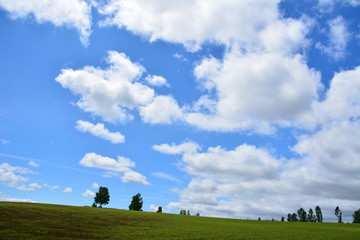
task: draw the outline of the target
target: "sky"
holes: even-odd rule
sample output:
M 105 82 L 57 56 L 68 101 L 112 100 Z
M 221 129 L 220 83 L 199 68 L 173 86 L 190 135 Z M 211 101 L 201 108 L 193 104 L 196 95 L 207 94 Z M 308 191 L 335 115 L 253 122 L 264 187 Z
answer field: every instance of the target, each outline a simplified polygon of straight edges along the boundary
M 360 0 L 354 0 L 241 0 L 187 0 L 183 1 L 153 0 L 0 0 L 0 201 L 19 201 L 84 206 L 90 206 L 100 186 L 108 187 L 110 194 L 109 208 L 128 209 L 132 196 L 140 192 L 144 202 L 143 211 L 156 211 L 160 205 L 166 213 L 179 213 L 182 208 L 204 216 L 250 219 L 278 219 L 303 207 L 306 211 L 319 205 L 326 221 L 337 221 L 333 210 L 339 205 L 345 221 L 352 221 L 352 213 L 360 207 Z

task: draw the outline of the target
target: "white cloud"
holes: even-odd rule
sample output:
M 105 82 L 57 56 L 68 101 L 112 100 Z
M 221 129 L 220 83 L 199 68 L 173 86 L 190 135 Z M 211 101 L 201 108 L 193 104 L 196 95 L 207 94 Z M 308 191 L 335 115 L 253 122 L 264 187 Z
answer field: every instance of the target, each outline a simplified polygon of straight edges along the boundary
M 32 16 L 39 23 L 50 22 L 56 26 L 65 26 L 76 29 L 79 32 L 81 41 L 84 45 L 88 45 L 89 38 L 91 31 L 91 6 L 86 1 L 80 0 L 29 0 L 25 1 L 21 0 L 0 0 L 0 7 L 11 13 L 11 18 L 25 18 Z
M 126 183 L 130 183 L 141 184 L 148 185 L 150 184 L 147 180 L 145 176 L 144 176 L 139 173 L 132 171 L 127 171 L 126 173 L 125 171 L 123 178 L 122 176 L 122 181 Z
M 86 191 L 82 193 L 82 196 L 89 198 L 93 198 L 95 195 L 95 193 L 88 189 Z
M 16 189 L 23 191 L 34 191 L 40 189 L 41 189 L 44 187 L 42 186 L 37 183 L 30 183 L 32 184 L 28 184 L 26 185 L 24 184 L 16 186 Z
M 141 106 L 139 109 L 140 114 L 144 122 L 154 124 L 170 124 L 177 120 L 183 119 L 183 113 L 179 106 L 177 102 L 173 97 L 169 96 L 157 96 L 152 100 L 154 101 L 148 104 L 149 105 Z
M 349 212 L 355 207 L 360 196 L 356 193 L 360 179 L 355 175 L 358 170 L 359 145 L 356 140 L 360 132 L 359 124 L 319 132 L 313 136 L 304 136 L 300 138 L 299 143 L 293 148 L 304 157 L 297 159 L 285 159 L 273 156 L 272 151 L 245 144 L 239 146 L 232 150 L 227 150 L 221 147 L 211 147 L 202 152 L 183 153 L 181 168 L 193 177 L 185 189 L 175 190 L 179 195 L 179 201 L 170 203 L 167 207 L 173 209 L 188 209 L 192 212 L 199 212 L 203 215 L 226 217 L 245 217 L 256 218 L 260 216 L 270 219 L 283 217 L 289 212 L 293 212 L 302 207 L 308 209 L 320 204 L 324 211 L 332 212 L 335 205 L 340 205 Z M 350 136 L 351 128 L 356 132 Z M 326 217 L 328 221 L 332 219 L 332 215 Z M 335 140 L 336 136 L 340 136 L 340 131 L 343 136 Z M 300 203 L 297 199 L 303 199 Z
M 29 166 L 37 168 L 35 167 L 39 167 L 39 164 L 33 161 L 30 161 L 28 164 Z
M 239 180 L 264 179 L 272 179 L 276 177 L 279 166 L 279 161 L 271 156 L 267 151 L 244 144 L 239 146 L 235 150 L 227 151 L 219 146 L 210 148 L 204 153 L 194 153 L 190 154 L 188 153 L 183 156 L 184 167 L 189 174 L 199 177 L 208 178 L 215 180 L 227 181 L 236 178 Z
M 44 186 L 42 187 L 46 187 L 51 190 L 59 189 L 61 187 L 57 185 L 52 186 L 46 183 L 42 185 Z
M 92 186 L 93 189 L 99 189 L 100 186 L 96 183 L 93 183 Z
M 118 172 L 124 172 L 129 171 L 131 167 L 135 167 L 135 163 L 130 160 L 130 159 L 119 156 L 118 155 L 118 160 L 113 159 L 108 157 L 104 157 L 100 155 L 93 153 L 87 153 L 82 159 L 80 162 L 81 165 L 88 167 L 92 167 Z
M 340 60 L 344 58 L 347 54 L 347 53 L 346 49 L 348 44 L 351 37 L 351 35 L 348 31 L 347 26 L 347 24 L 345 20 L 342 16 L 338 16 L 328 22 L 328 28 L 329 26 L 328 35 L 328 44 L 326 45 L 320 44 L 322 43 L 317 43 L 316 46 L 319 49 L 325 54 L 329 56 L 333 59 L 336 60 Z
M 83 132 L 88 132 L 95 136 L 96 136 L 109 141 L 114 144 L 119 143 L 123 143 L 125 140 L 125 136 L 123 135 L 119 132 L 111 132 L 107 129 L 105 128 L 104 124 L 99 123 L 95 124 L 93 124 L 89 122 L 81 120 L 77 121 L 76 129 Z
M 6 186 L 22 191 L 34 191 L 38 189 L 42 189 L 45 185 L 42 186 L 37 183 L 32 183 L 28 184 L 25 182 L 29 182 L 29 178 L 22 175 L 32 174 L 36 173 L 26 168 L 17 166 L 13 166 L 7 163 L 4 163 L 0 165 L 0 183 Z
M 149 184 L 145 176 L 141 175 L 141 174 L 134 171 L 130 168 L 135 167 L 135 163 L 129 159 L 124 157 L 118 156 L 118 160 L 113 159 L 108 157 L 104 157 L 100 155 L 93 153 L 87 153 L 80 162 L 81 165 L 88 167 L 93 167 L 110 171 L 103 174 L 103 177 L 117 177 L 121 176 L 117 173 L 123 173 L 123 176 L 121 177 L 122 181 L 128 183 Z
M 193 111 L 187 113 L 186 118 L 187 122 L 202 129 L 219 131 L 254 130 L 261 133 L 270 133 L 273 125 L 287 125 L 303 113 L 310 110 L 313 101 L 317 99 L 317 92 L 320 87 L 320 74 L 306 65 L 302 56 L 296 55 L 291 57 L 276 53 L 250 53 L 245 55 L 234 51 L 226 54 L 222 62 L 214 58 L 205 58 L 195 69 L 195 75 L 201 85 L 209 94 L 200 98 Z M 216 98 L 212 97 L 216 93 Z
M 355 7 L 360 6 L 360 0 L 318 0 L 318 6 L 322 12 L 329 12 L 333 11 L 333 7 L 334 8 L 336 4 L 340 4 L 344 5 L 347 4 L 353 7 Z
M 147 83 L 151 85 L 152 86 L 160 87 L 164 86 L 168 87 L 170 86 L 167 82 L 167 81 L 164 77 L 155 75 L 148 75 L 145 79 Z
M 360 180 L 358 173 L 360 170 L 359 154 L 360 144 L 358 140 L 360 136 L 360 122 L 358 121 L 344 121 L 340 123 L 333 123 L 325 126 L 314 134 L 309 134 L 299 137 L 298 143 L 294 146 L 294 150 L 303 156 L 308 161 L 308 165 L 320 169 L 326 169 L 327 174 L 331 173 L 340 176 L 343 182 L 346 179 L 352 179 L 353 181 Z M 320 171 L 317 175 L 322 175 Z
M 114 51 L 109 51 L 107 61 L 111 66 L 104 70 L 90 66 L 87 66 L 80 70 L 62 69 L 61 73 L 55 80 L 60 83 L 62 87 L 67 88 L 77 95 L 81 95 L 81 99 L 75 104 L 80 108 L 85 111 L 101 117 L 106 121 L 114 123 L 132 119 L 132 115 L 128 111 L 142 105 L 150 104 L 154 96 L 154 90 L 144 85 L 137 81 L 144 71 L 143 67 L 136 63 L 131 62 L 125 54 Z
M 172 56 L 174 57 L 182 62 L 186 62 L 189 60 L 183 56 L 183 55 L 179 53 L 176 53 Z
M 184 142 L 184 143 L 177 145 L 174 143 L 173 143 L 170 145 L 168 144 L 154 145 L 152 148 L 157 151 L 166 154 L 178 155 L 180 154 L 191 153 L 198 152 L 196 151 L 200 150 L 200 146 L 198 144 L 191 142 Z
M 30 199 L 16 198 L 10 197 L 6 195 L 3 195 L 0 191 L 0 201 L 13 202 L 31 202 L 35 203 L 36 202 Z
M 304 36 L 307 32 L 307 26 L 300 21 L 291 19 L 287 20 L 281 20 L 278 8 L 279 0 L 241 1 L 228 0 L 219 2 L 213 0 L 209 1 L 194 0 L 180 1 L 170 1 L 162 0 L 158 1 L 134 0 L 129 1 L 123 0 L 113 0 L 102 6 L 99 11 L 107 18 L 101 25 L 113 25 L 124 28 L 134 33 L 148 37 L 149 41 L 163 40 L 182 44 L 189 50 L 198 50 L 204 42 L 208 42 L 224 44 L 230 46 L 235 43 L 249 50 L 266 48 L 273 45 L 278 49 L 287 50 L 299 47 L 305 41 Z M 271 31 L 276 34 L 269 34 Z
M 299 118 L 299 123 L 304 127 L 310 129 L 314 129 L 319 126 L 323 125 L 332 124 L 335 122 L 340 124 L 344 121 L 358 121 L 360 114 L 360 103 L 359 99 L 360 91 L 360 66 L 358 66 L 351 70 L 343 71 L 336 73 L 330 83 L 330 87 L 326 93 L 325 99 L 314 103 L 311 111 Z
M 73 189 L 70 187 L 68 187 L 64 189 L 63 192 L 64 193 L 73 193 Z

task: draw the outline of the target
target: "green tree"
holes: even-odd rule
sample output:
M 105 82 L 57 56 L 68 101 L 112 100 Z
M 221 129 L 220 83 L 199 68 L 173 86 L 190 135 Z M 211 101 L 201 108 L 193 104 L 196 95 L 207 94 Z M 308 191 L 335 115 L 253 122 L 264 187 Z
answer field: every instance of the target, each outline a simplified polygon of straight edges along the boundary
M 288 213 L 287 217 L 287 221 L 290 222 L 292 221 L 292 214 L 290 213 Z
M 307 216 L 307 222 L 316 222 L 316 217 L 313 212 L 312 208 L 310 208 Z
M 335 215 L 336 215 L 338 219 L 338 223 L 342 223 L 342 212 L 338 206 L 335 208 Z
M 360 209 L 359 209 L 353 213 L 353 223 L 360 223 Z
M 285 221 L 284 217 L 281 217 L 281 221 L 284 222 Z
M 187 214 L 189 217 L 190 215 L 190 211 L 188 209 Z
M 316 216 L 317 223 L 318 222 L 323 222 L 323 217 L 321 209 L 319 206 L 316 206 L 315 210 Z
M 129 210 L 140 211 L 142 211 L 143 201 L 140 193 L 137 194 L 132 197 L 131 205 L 130 203 L 129 207 Z
M 307 220 L 307 215 L 306 211 L 302 208 L 300 208 L 297 212 L 299 217 L 299 221 L 302 222 L 306 222 Z
M 105 205 L 109 203 L 110 199 L 110 197 L 109 192 L 107 187 L 100 187 L 98 192 L 96 194 L 94 198 L 94 202 L 93 206 L 99 204 L 99 207 L 102 207 L 102 205 Z
M 163 207 L 159 206 L 157 212 L 158 213 L 162 213 L 162 208 Z
M 291 222 L 298 222 L 299 221 L 297 217 L 297 214 L 295 213 L 294 212 L 291 216 Z

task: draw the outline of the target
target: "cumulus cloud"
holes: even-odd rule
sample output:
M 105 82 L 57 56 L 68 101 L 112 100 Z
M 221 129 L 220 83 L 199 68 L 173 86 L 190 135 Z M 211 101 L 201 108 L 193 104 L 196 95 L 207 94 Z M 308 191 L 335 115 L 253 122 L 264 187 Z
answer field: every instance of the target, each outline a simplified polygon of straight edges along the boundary
M 149 183 L 146 179 L 146 177 L 132 170 L 131 168 L 135 167 L 135 163 L 128 158 L 123 157 L 119 156 L 117 160 L 108 157 L 104 157 L 95 153 L 87 153 L 80 162 L 81 165 L 88 167 L 92 167 L 107 170 L 109 170 L 102 176 L 107 177 L 119 177 L 119 173 L 123 173 L 123 176 L 121 177 L 122 181 L 128 183 L 149 184 Z
M 118 160 L 113 159 L 108 157 L 104 157 L 95 153 L 87 153 L 82 159 L 80 162 L 81 165 L 88 167 L 92 167 L 118 172 L 124 172 L 129 171 L 131 167 L 135 167 L 135 162 L 133 162 L 129 159 L 124 157 L 118 156 Z
M 155 75 L 148 75 L 145 79 L 148 84 L 152 86 L 160 87 L 164 86 L 168 87 L 170 86 L 167 82 L 167 81 L 164 77 Z
M 360 104 L 358 96 L 360 95 L 360 67 L 336 73 L 330 84 L 324 99 L 313 101 L 310 110 L 305 112 L 298 120 L 300 127 L 308 131 L 297 137 L 297 141 L 291 149 L 301 157 L 297 159 L 286 159 L 273 156 L 272 151 L 245 144 L 239 146 L 233 150 L 227 150 L 221 147 L 208 148 L 204 153 L 197 150 L 190 153 L 182 152 L 182 169 L 193 177 L 186 188 L 178 190 L 179 202 L 171 202 L 168 207 L 174 209 L 188 209 L 213 216 L 230 217 L 228 216 L 240 217 L 244 216 L 255 218 L 261 215 L 270 219 L 274 217 L 280 218 L 279 213 L 285 214 L 301 207 L 314 208 L 314 202 L 321 206 L 330 221 L 334 206 L 341 205 L 343 209 L 349 212 L 356 208 L 360 196 L 357 191 L 360 181 L 358 174 L 360 167 L 358 159 L 360 146 L 357 139 L 360 139 Z M 164 153 L 171 154 L 170 145 L 162 144 Z M 210 85 L 203 85 L 207 88 L 214 87 Z M 300 203 L 293 199 L 302 199 Z M 175 150 L 177 145 L 172 145 Z
M 76 129 L 83 132 L 88 132 L 95 136 L 96 136 L 109 141 L 114 144 L 119 143 L 123 143 L 125 140 L 125 136 L 123 135 L 119 132 L 111 132 L 107 129 L 105 128 L 104 124 L 99 123 L 95 124 L 93 124 L 87 121 L 79 120 L 77 122 Z
M 284 125 L 288 124 L 303 113 L 310 110 L 313 102 L 317 97 L 317 92 L 320 87 L 320 74 L 313 69 L 308 68 L 302 57 L 297 55 L 291 57 L 276 53 L 266 53 L 242 54 L 235 51 L 227 54 L 223 61 L 213 58 L 205 58 L 195 69 L 195 75 L 202 87 L 208 92 L 208 96 L 201 97 L 196 105 L 195 111 L 186 114 L 186 121 L 202 129 L 222 131 L 244 130 L 253 129 L 258 132 L 265 133 L 271 132 L 271 124 Z M 215 99 L 211 96 L 215 94 Z
M 193 212 L 200 212 L 204 215 L 224 217 L 248 217 L 255 218 L 262 216 L 270 219 L 274 217 L 278 218 L 301 207 L 314 208 L 313 203 L 321 204 L 325 211 L 333 211 L 333 207 L 340 204 L 349 211 L 356 206 L 357 200 L 360 196 L 356 191 L 360 179 L 356 175 L 359 166 L 357 162 L 359 145 L 356 140 L 359 136 L 359 124 L 345 126 L 340 129 L 336 128 L 318 132 L 314 135 L 301 137 L 293 149 L 302 157 L 298 159 L 287 159 L 274 156 L 273 150 L 263 149 L 251 145 L 243 144 L 231 150 L 224 149 L 220 146 L 211 147 L 204 151 L 186 152 L 182 153 L 181 168 L 193 177 L 186 188 L 175 190 L 179 195 L 179 201 L 170 203 L 167 207 L 173 209 L 189 209 Z M 350 129 L 356 130 L 356 134 L 350 135 Z M 333 141 L 340 133 L 344 136 Z M 300 203 L 293 199 L 304 199 Z
M 327 124 L 340 123 L 344 121 L 358 121 L 360 114 L 360 104 L 359 100 L 360 88 L 360 66 L 355 67 L 357 68 L 336 73 L 330 83 L 330 87 L 326 93 L 324 100 L 315 102 L 312 107 L 312 110 L 305 114 L 299 119 L 299 123 L 305 128 L 310 129 L 314 129 L 319 126 L 326 126 Z
M 0 8 L 4 9 L 10 13 L 12 18 L 26 18 L 31 16 L 39 23 L 49 22 L 59 27 L 62 26 L 66 26 L 77 30 L 79 33 L 81 41 L 84 45 L 88 45 L 91 31 L 91 6 L 86 1 L 82 0 L 29 0 L 25 1 L 19 0 L 0 0 Z
M 321 44 L 323 43 L 317 43 L 316 46 L 319 49 L 325 54 L 335 60 L 340 60 L 344 58 L 347 54 L 347 53 L 346 49 L 348 44 L 351 37 L 351 34 L 349 33 L 345 19 L 341 16 L 338 16 L 328 22 L 328 44 L 326 45 Z
M 143 0 L 128 1 L 120 0 L 112 0 L 100 7 L 98 11 L 106 17 L 101 25 L 114 25 L 128 30 L 140 35 L 148 37 L 149 41 L 163 40 L 182 44 L 189 50 L 193 51 L 199 49 L 203 43 L 207 42 L 223 44 L 229 46 L 235 43 L 247 49 L 267 49 L 274 46 L 278 49 L 283 48 L 292 49 L 304 43 L 304 36 L 307 31 L 307 25 L 303 24 L 301 20 L 293 20 L 293 19 L 282 21 L 278 10 L 278 0 L 250 1 L 240 1 L 228 0 L 219 2 L 217 1 L 183 1 L 179 2 L 162 0 L 161 1 L 151 2 Z M 269 35 L 270 32 L 278 32 L 281 31 L 281 34 L 273 34 Z
M 156 96 L 150 104 L 143 106 L 139 107 L 139 112 L 141 117 L 144 122 L 154 124 L 170 124 L 177 120 L 183 119 L 183 112 L 180 108 L 177 102 L 173 97 L 169 96 Z
M 64 193 L 73 193 L 73 189 L 70 187 L 68 187 L 64 189 L 63 192 Z
M 99 189 L 100 186 L 96 183 L 93 183 L 92 186 L 93 189 Z
M 21 191 L 33 191 L 44 188 L 45 187 L 51 190 L 53 190 L 59 188 L 59 186 L 51 186 L 47 184 L 46 183 L 41 185 L 37 183 L 28 183 L 30 178 L 25 175 L 34 174 L 36 173 L 31 170 L 23 167 L 15 166 L 13 166 L 7 163 L 4 163 L 0 165 L 0 184 L 4 185 L 8 187 L 14 188 Z
M 109 51 L 107 61 L 111 66 L 104 70 L 90 66 L 87 66 L 80 70 L 66 69 L 62 69 L 61 74 L 55 79 L 63 87 L 68 89 L 77 95 L 80 95 L 80 100 L 75 104 L 80 108 L 85 111 L 101 117 L 106 121 L 114 123 L 121 122 L 132 119 L 132 115 L 128 111 L 142 105 L 150 104 L 154 96 L 154 90 L 140 83 L 138 80 L 144 71 L 144 69 L 141 65 L 132 62 L 125 54 L 114 51 Z
M 95 193 L 88 189 L 86 191 L 82 193 L 82 196 L 89 198 L 93 198 L 95 195 Z
M 141 175 L 141 174 L 134 171 L 127 171 L 126 173 L 125 171 L 123 178 L 122 176 L 122 181 L 126 183 L 130 183 L 141 184 L 148 185 L 150 184 L 147 180 L 145 176 Z

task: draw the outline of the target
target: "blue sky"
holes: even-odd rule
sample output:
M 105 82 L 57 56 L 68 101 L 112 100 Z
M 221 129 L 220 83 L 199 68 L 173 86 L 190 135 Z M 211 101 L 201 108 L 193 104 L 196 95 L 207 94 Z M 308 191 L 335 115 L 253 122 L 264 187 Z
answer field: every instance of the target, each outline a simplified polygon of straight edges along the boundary
M 335 221 L 334 208 L 339 205 L 346 221 L 351 221 L 351 214 L 359 208 L 360 164 L 360 69 L 359 64 L 360 31 L 359 0 L 280 1 L 276 0 L 240 1 L 179 1 L 111 0 L 107 1 L 63 0 L 0 0 L 0 201 L 28 201 L 83 206 L 92 204 L 94 194 L 100 186 L 108 186 L 111 198 L 108 207 L 127 209 L 133 195 L 142 193 L 145 211 L 154 211 L 161 205 L 166 212 L 178 213 L 182 208 L 206 216 L 261 219 L 279 218 L 302 207 L 307 210 L 320 204 L 326 221 Z

